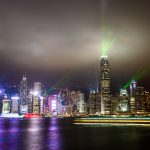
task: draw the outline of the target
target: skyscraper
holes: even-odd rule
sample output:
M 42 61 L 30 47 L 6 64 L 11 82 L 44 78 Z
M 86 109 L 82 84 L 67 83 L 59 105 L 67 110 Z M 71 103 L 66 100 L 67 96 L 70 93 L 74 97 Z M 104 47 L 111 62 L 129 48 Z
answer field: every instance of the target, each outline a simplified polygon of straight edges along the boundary
M 32 113 L 33 111 L 33 93 L 31 88 L 30 91 L 28 95 L 28 113 Z
M 34 86 L 33 97 L 33 113 L 40 113 L 40 107 L 41 101 L 40 103 L 41 89 L 41 83 L 39 82 L 34 82 Z
M 18 96 L 14 96 L 12 97 L 11 98 L 11 113 L 18 113 L 18 109 L 19 97 Z
M 137 84 L 135 80 L 133 80 L 132 82 L 131 80 L 130 87 L 130 112 L 131 114 L 135 114 L 136 112 L 136 102 L 135 97 L 137 89 Z
M 120 90 L 119 103 L 119 113 L 124 113 L 129 111 L 129 97 L 128 93 L 126 89 L 122 89 Z
M 20 105 L 19 103 L 20 109 L 20 114 L 26 114 L 28 111 L 28 105 L 27 90 L 27 81 L 26 76 L 23 76 L 23 78 L 20 85 Z
M 111 112 L 111 105 L 110 90 L 110 72 L 109 63 L 107 57 L 108 56 L 102 56 L 100 60 L 100 84 L 101 100 L 101 114 L 110 114 Z
M 88 103 L 89 107 L 89 114 L 91 115 L 95 115 L 96 111 L 96 95 L 95 97 L 96 93 L 92 92 L 94 93 L 91 92 L 89 95 L 89 105 Z
M 77 93 L 77 97 L 78 101 L 77 104 L 78 112 L 80 113 L 84 113 L 85 111 L 85 104 L 84 97 L 84 93 L 83 93 L 79 91 Z
M 137 87 L 137 91 L 135 96 L 136 104 L 135 102 L 136 108 L 136 113 L 139 114 L 145 114 L 149 111 L 147 109 L 146 96 L 146 92 L 144 88 L 145 87 Z
M 58 112 L 58 96 L 56 95 L 50 95 L 48 99 L 49 103 L 48 101 L 49 105 L 49 111 L 51 116 L 57 116 Z
M 7 99 L 4 99 L 3 101 L 2 114 L 6 114 L 10 113 L 11 107 L 11 101 Z

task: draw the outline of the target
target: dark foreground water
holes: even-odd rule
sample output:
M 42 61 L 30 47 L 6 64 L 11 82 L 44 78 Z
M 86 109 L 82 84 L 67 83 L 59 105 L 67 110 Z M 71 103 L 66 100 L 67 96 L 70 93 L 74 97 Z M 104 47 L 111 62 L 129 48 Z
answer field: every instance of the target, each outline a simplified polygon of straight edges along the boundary
M 150 126 L 134 126 L 130 125 L 130 126 L 106 124 L 94 125 L 77 125 L 73 124 L 73 120 L 70 118 L 65 118 L 61 119 L 57 118 L 53 118 L 49 119 L 44 118 L 42 119 L 0 119 L 0 150 L 104 150 L 108 149 L 121 150 L 142 150 L 149 149 L 150 135 Z

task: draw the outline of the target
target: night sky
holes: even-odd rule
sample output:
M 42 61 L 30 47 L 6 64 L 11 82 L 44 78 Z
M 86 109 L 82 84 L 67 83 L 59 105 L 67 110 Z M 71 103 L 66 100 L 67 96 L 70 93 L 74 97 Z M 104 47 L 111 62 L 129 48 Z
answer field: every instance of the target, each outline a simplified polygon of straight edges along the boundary
M 118 90 L 137 72 L 139 73 L 144 71 L 139 80 L 139 84 L 145 86 L 147 90 L 150 90 L 149 68 L 150 60 L 150 8 L 149 10 L 150 0 L 46 0 L 0 0 L 0 84 L 5 82 L 9 83 L 18 84 L 21 79 L 23 74 L 26 73 L 30 83 L 34 81 L 39 81 L 50 86 L 58 85 L 60 86 L 79 85 L 83 86 L 95 83 L 95 68 L 97 61 L 102 54 L 101 48 L 102 46 L 102 41 L 106 41 L 109 46 L 107 53 L 110 64 L 111 72 L 112 87 Z

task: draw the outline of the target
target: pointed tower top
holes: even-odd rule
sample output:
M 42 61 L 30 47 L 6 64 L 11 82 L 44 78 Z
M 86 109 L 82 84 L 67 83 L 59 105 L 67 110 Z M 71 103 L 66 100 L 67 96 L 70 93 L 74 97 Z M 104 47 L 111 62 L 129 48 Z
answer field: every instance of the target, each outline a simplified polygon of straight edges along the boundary
M 26 80 L 26 74 L 23 75 L 23 80 Z

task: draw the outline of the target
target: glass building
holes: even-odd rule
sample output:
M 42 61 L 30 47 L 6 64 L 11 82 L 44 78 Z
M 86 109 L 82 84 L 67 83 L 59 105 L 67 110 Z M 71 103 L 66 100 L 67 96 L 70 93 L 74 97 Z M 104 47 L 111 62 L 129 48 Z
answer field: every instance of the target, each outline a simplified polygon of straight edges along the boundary
M 20 85 L 20 105 L 19 103 L 20 107 L 20 114 L 26 114 L 28 111 L 28 105 L 27 90 L 27 81 L 26 76 L 23 76 L 23 78 Z
M 100 60 L 100 85 L 101 101 L 101 114 L 103 115 L 112 113 L 111 112 L 111 105 L 110 90 L 110 72 L 109 63 L 107 57 L 108 56 L 102 56 Z

